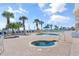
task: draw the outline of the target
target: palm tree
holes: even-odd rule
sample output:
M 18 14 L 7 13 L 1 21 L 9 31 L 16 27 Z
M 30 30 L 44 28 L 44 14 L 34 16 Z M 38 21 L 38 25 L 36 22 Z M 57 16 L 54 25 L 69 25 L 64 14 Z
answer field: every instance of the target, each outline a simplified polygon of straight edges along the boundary
M 16 22 L 17 27 L 18 31 L 20 31 L 20 27 L 22 27 L 22 23 L 20 22 Z
M 40 21 L 41 29 L 42 31 L 42 25 L 45 23 L 42 21 Z
M 54 30 L 59 30 L 59 28 L 56 24 L 54 27 L 55 27 Z
M 75 27 L 71 27 L 70 29 L 74 31 L 75 29 Z
M 2 16 L 6 17 L 7 21 L 7 26 L 10 22 L 10 18 L 14 18 L 14 14 L 10 12 L 6 11 L 5 10 L 2 14 Z M 8 30 L 8 27 L 7 28 Z
M 37 30 L 39 30 L 38 24 L 39 25 L 40 24 L 40 20 L 39 19 L 35 19 L 33 23 L 37 24 L 36 25 Z
M 48 24 L 46 25 L 48 29 L 49 27 L 52 31 L 52 27 L 53 25 L 52 24 Z
M 11 29 L 12 29 L 12 33 L 14 34 L 14 29 L 16 29 L 17 28 L 15 23 L 10 23 L 6 26 Z
M 23 30 L 25 35 L 25 20 L 27 20 L 29 19 L 25 16 L 20 16 L 19 20 L 22 20 Z
M 11 29 L 12 29 L 12 33 L 14 34 L 14 29 L 18 29 L 19 32 L 19 28 L 23 26 L 22 25 L 21 22 L 17 22 L 15 23 L 10 23 L 6 26 Z
M 52 26 L 54 25 L 50 24 L 50 27 L 52 31 Z

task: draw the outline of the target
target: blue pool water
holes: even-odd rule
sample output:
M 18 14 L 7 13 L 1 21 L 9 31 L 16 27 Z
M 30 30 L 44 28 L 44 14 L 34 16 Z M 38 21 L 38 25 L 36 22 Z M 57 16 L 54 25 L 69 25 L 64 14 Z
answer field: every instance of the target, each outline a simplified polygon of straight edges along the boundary
M 41 34 L 37 34 L 35 35 L 47 36 L 51 36 L 55 37 L 59 36 L 59 34 L 55 34 L 45 33 L 39 33 Z
M 55 42 L 53 41 L 49 41 L 43 40 L 39 40 L 37 41 L 33 41 L 31 44 L 35 46 L 41 46 L 42 47 L 51 46 L 55 45 Z

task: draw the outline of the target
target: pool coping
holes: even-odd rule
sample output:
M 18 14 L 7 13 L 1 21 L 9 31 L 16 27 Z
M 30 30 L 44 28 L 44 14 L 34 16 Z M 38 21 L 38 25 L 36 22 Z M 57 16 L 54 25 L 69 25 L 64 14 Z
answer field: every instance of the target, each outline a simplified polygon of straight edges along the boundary
M 30 42 L 29 43 L 30 48 L 31 47 L 42 48 L 47 48 L 54 47 L 58 45 L 58 41 L 56 42 L 55 43 L 53 46 L 48 46 L 44 47 L 43 45 L 43 47 L 39 46 L 35 46 L 31 44 L 33 41 L 37 41 L 35 40 L 34 40 Z

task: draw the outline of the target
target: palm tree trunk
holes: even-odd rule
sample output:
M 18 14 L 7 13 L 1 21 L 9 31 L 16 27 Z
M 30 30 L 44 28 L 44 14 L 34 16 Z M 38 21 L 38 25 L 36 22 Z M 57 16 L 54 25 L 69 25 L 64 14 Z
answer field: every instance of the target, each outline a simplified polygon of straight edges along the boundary
M 7 17 L 7 25 L 10 23 L 9 17 Z M 9 27 L 8 26 L 6 28 L 7 32 L 7 36 L 9 32 Z
M 52 27 L 51 25 L 51 29 L 52 31 Z
M 9 17 L 7 17 L 7 26 L 10 22 Z
M 20 31 L 20 28 L 18 28 L 18 31 Z
M 37 30 L 39 30 L 37 22 L 36 24 Z
M 7 24 L 11 23 L 10 22 L 9 17 L 7 17 Z
M 14 34 L 14 29 L 12 29 L 12 34 Z
M 17 28 L 19 34 L 20 31 L 20 28 Z
M 42 29 L 42 23 L 41 25 L 41 31 Z
M 25 21 L 23 19 L 23 26 L 24 36 L 26 34 L 25 29 Z

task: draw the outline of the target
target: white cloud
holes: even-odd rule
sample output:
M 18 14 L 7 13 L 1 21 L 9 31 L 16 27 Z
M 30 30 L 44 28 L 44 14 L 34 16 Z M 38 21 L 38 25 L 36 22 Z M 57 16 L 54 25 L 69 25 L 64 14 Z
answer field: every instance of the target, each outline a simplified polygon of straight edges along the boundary
M 5 27 L 7 23 L 7 22 L 6 18 L 1 18 L 0 21 L 1 21 L 0 24 L 0 29 L 6 28 Z M 10 21 L 11 23 L 14 22 L 16 21 L 12 18 L 10 18 Z
M 8 6 L 7 11 L 12 12 L 14 13 L 13 9 L 10 7 L 9 8 Z
M 66 16 L 57 15 L 54 15 L 50 16 L 50 18 L 51 21 L 60 22 L 64 22 L 69 20 L 70 18 Z
M 38 5 L 43 12 L 47 12 L 48 14 L 48 12 L 54 14 L 58 12 L 60 13 L 66 11 L 67 10 L 65 6 L 67 5 L 64 3 L 52 3 L 48 5 L 50 7 L 48 8 L 43 8 L 47 6 L 46 5 L 45 3 L 41 3 L 39 4 Z
M 65 5 L 67 4 L 61 3 L 63 4 L 59 3 L 51 3 L 53 4 L 49 4 L 49 6 L 50 8 L 43 10 L 46 12 L 52 12 L 50 13 L 54 14 L 58 12 L 60 12 L 60 13 L 65 11 L 66 9 Z
M 15 19 L 11 18 L 10 17 L 10 21 L 11 23 L 15 22 Z
M 22 14 L 28 13 L 28 11 L 20 7 L 18 9 L 14 9 L 11 7 L 9 7 L 5 10 L 13 13 L 16 15 L 17 13 Z M 10 18 L 10 22 L 15 22 L 17 21 L 12 18 Z
M 7 23 L 6 24 L 7 20 L 2 18 L 0 20 L 1 21 L 0 24 L 0 29 L 6 28 L 5 27 Z
M 20 7 L 19 10 L 19 11 L 28 13 L 28 11 Z
M 40 6 L 40 11 L 41 9 L 45 16 L 46 14 L 50 20 L 47 21 L 49 22 L 53 21 L 58 22 L 64 22 L 69 20 L 70 18 L 66 16 L 63 16 L 56 13 L 61 13 L 66 11 L 67 10 L 66 5 L 65 3 L 54 3 L 48 4 L 48 8 L 44 8 L 47 7 L 47 4 L 43 3 L 45 4 L 38 4 L 39 8 Z
M 39 6 L 41 10 L 45 7 L 46 4 L 44 3 L 39 3 L 38 6 Z
M 28 10 L 26 10 L 20 7 L 17 9 L 13 9 L 12 7 L 8 7 L 7 10 L 8 11 L 14 13 L 18 13 L 23 14 L 28 13 Z

